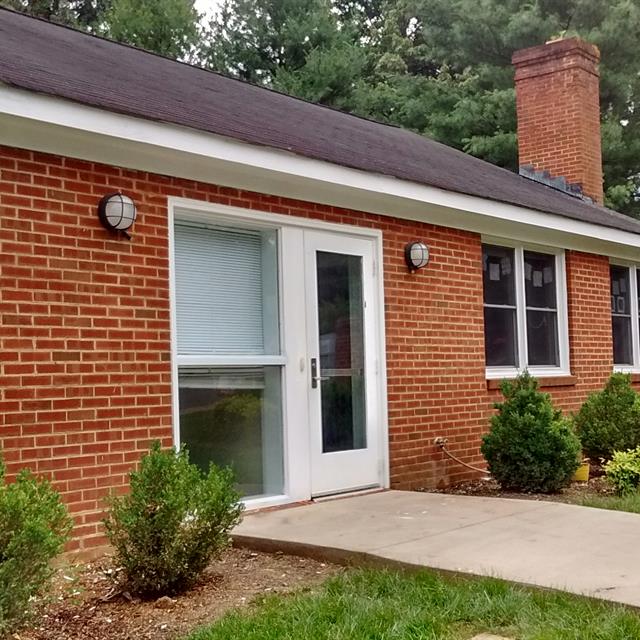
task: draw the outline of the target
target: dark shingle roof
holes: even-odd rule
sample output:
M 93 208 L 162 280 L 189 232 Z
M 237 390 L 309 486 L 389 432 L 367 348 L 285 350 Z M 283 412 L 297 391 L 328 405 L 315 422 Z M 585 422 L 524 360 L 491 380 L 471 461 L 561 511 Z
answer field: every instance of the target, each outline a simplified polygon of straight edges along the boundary
M 516 205 L 640 234 L 640 222 L 549 188 L 414 133 L 340 112 L 87 34 L 5 10 L 0 10 L 0 82 L 13 86 L 132 116 L 185 126 L 246 142 L 284 150 L 303 156 L 452 191 Z

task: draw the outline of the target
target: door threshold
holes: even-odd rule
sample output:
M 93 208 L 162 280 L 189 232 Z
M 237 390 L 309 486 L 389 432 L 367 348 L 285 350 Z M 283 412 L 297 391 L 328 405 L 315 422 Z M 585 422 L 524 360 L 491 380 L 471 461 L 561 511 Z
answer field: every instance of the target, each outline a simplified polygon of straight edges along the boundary
M 335 500 L 377 493 L 388 490 L 379 486 L 374 486 L 372 487 L 368 487 L 352 490 L 345 492 L 339 492 L 312 497 L 312 502 L 318 503 Z

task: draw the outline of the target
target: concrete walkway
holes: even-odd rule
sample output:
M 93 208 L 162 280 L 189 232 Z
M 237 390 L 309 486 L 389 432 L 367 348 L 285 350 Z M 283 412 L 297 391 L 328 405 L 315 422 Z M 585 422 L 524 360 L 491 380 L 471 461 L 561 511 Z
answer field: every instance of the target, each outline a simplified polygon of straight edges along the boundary
M 640 606 L 640 515 L 548 502 L 387 491 L 247 515 L 234 534 L 238 543 L 265 550 L 281 550 L 324 558 L 328 560 L 393 562 L 501 578 L 522 583 L 538 585 Z

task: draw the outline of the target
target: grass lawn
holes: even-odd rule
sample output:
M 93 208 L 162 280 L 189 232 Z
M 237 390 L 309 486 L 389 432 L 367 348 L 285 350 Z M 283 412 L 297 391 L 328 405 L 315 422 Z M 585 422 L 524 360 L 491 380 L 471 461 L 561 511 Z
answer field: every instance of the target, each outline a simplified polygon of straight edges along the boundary
M 640 493 L 635 493 L 624 496 L 612 495 L 590 495 L 585 496 L 575 503 L 585 506 L 613 510 L 623 511 L 635 513 L 640 513 Z
M 188 640 L 419 640 L 467 640 L 479 632 L 491 632 L 524 640 L 627 640 L 640 638 L 640 614 L 623 607 L 554 592 L 530 589 L 491 579 L 444 578 L 427 571 L 415 573 L 368 570 L 353 570 L 328 580 L 320 588 L 287 596 L 272 595 L 262 598 L 248 611 L 228 614 L 218 622 L 189 636 Z

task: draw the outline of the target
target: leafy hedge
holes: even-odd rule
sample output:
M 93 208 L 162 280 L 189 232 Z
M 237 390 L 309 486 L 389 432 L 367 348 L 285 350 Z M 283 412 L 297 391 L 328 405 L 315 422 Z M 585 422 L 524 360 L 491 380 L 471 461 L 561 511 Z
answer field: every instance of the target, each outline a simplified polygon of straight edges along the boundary
M 640 487 L 640 447 L 627 451 L 620 451 L 614 452 L 612 459 L 605 464 L 604 467 L 607 480 L 613 485 L 618 493 L 622 495 L 627 495 L 637 491 Z
M 5 466 L 0 457 L 0 637 L 24 622 L 29 617 L 32 598 L 45 589 L 52 574 L 51 560 L 62 551 L 72 526 L 71 520 L 57 493 L 46 480 L 36 478 L 26 470 L 22 471 L 13 483 L 5 483 Z
M 580 443 L 570 424 L 553 406 L 549 396 L 539 391 L 536 379 L 526 372 L 513 381 L 503 381 L 501 388 L 505 401 L 496 404 L 497 414 L 492 416 L 490 432 L 483 438 L 481 450 L 487 461 L 490 472 L 504 489 L 527 492 L 554 492 L 568 485 L 573 474 L 579 465 Z
M 145 596 L 172 594 L 186 590 L 196 582 L 213 557 L 230 542 L 229 532 L 239 522 L 243 507 L 235 490 L 231 471 L 211 466 L 206 474 L 189 461 L 188 452 L 183 448 L 177 453 L 173 450 L 162 450 L 157 441 L 141 462 L 139 470 L 130 472 L 130 493 L 122 496 L 111 496 L 109 503 L 110 509 L 104 522 L 107 535 L 116 552 L 116 561 L 124 570 L 124 581 L 131 592 Z
M 604 458 L 609 459 L 615 451 L 624 451 L 640 446 L 640 395 L 632 388 L 630 376 L 622 373 L 616 373 L 611 376 L 603 390 L 590 395 L 574 418 L 575 427 L 582 443 L 583 451 L 593 459 Z

